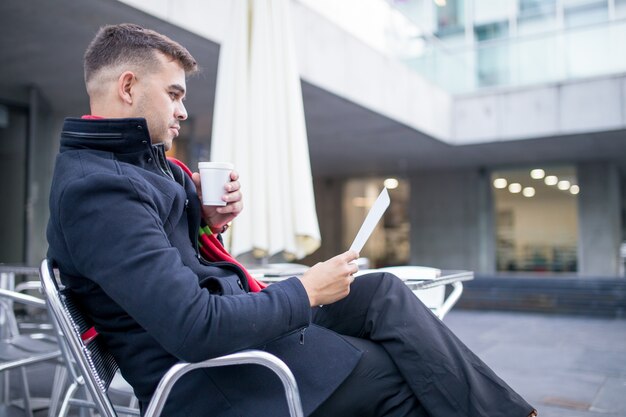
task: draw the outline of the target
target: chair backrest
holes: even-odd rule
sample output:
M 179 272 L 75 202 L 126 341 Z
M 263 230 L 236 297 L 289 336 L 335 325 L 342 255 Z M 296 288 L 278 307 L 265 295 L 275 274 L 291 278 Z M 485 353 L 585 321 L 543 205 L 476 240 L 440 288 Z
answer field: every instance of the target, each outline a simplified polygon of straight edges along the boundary
M 91 341 L 83 343 L 82 337 L 91 327 L 86 317 L 79 309 L 79 305 L 70 291 L 59 288 L 55 274 L 53 261 L 43 260 L 40 267 L 40 277 L 43 291 L 46 297 L 54 324 L 58 331 L 60 343 L 64 357 L 72 374 L 75 364 L 84 381 L 75 378 L 75 382 L 85 385 L 91 395 L 95 406 L 102 417 L 117 417 L 116 412 L 107 394 L 107 389 L 118 367 L 113 357 L 104 344 L 101 337 L 96 337 Z M 302 417 L 303 413 L 296 380 L 286 364 L 276 357 L 266 352 L 255 350 L 248 350 L 195 363 L 178 363 L 168 370 L 159 383 L 145 413 L 146 417 L 159 416 L 171 389 L 178 379 L 188 372 L 201 368 L 235 365 L 252 364 L 264 366 L 276 374 L 282 381 L 291 417 Z M 138 410 L 120 407 L 118 413 L 138 415 Z M 84 401 L 76 404 L 85 406 Z
M 118 368 L 113 356 L 104 344 L 101 337 L 96 337 L 84 343 L 81 336 L 92 327 L 87 318 L 80 310 L 71 292 L 67 289 L 60 289 L 54 272 L 54 265 L 52 261 L 44 259 L 40 267 L 40 277 L 42 286 L 59 338 L 68 367 L 72 368 L 72 363 L 75 363 L 76 367 L 83 378 L 85 386 L 90 394 L 97 409 L 103 417 L 116 417 L 117 415 L 106 392 Z

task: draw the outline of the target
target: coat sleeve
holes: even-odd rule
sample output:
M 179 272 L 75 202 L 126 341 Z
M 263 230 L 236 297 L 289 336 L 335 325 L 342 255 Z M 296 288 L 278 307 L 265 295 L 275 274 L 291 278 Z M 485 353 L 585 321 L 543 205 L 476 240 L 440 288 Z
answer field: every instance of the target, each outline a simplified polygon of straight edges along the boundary
M 294 278 L 272 285 L 262 292 L 228 296 L 213 295 L 199 287 L 197 276 L 182 263 L 178 250 L 169 243 L 155 201 L 142 183 L 123 175 L 99 174 L 76 179 L 66 187 L 60 198 L 59 221 L 64 239 L 76 270 L 99 285 L 107 295 L 135 320 L 170 353 L 184 361 L 198 361 L 258 345 L 307 326 L 311 319 L 311 311 L 306 292 L 299 279 Z

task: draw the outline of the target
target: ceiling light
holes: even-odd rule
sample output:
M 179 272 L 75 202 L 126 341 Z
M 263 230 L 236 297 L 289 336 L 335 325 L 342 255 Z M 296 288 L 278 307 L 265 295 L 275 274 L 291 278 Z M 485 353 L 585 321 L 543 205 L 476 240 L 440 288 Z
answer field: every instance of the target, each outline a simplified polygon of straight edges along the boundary
M 532 169 L 530 173 L 531 178 L 536 179 L 541 179 L 545 177 L 545 171 L 542 169 Z
M 511 183 L 508 188 L 511 193 L 518 193 L 522 191 L 522 187 L 521 184 L 517 183 Z
M 388 189 L 395 189 L 398 187 L 399 183 L 397 179 L 393 178 L 386 178 L 388 179 L 384 180 L 384 186 Z
M 497 189 L 505 189 L 508 183 L 506 179 L 504 178 L 496 178 L 493 182 L 493 186 Z
M 572 185 L 569 190 L 570 193 L 574 195 L 575 195 L 579 194 L 580 190 L 580 189 L 578 185 Z
M 559 189 L 564 191 L 569 189 L 570 187 L 570 182 L 566 180 L 563 180 L 559 181 L 557 186 L 558 188 Z
M 528 198 L 535 196 L 535 189 L 532 187 L 525 187 L 522 192 L 522 194 L 526 197 L 530 197 Z
M 550 176 L 546 176 L 544 179 L 545 184 L 548 185 L 552 186 L 557 184 L 558 183 L 558 179 L 557 177 L 553 175 L 548 175 Z

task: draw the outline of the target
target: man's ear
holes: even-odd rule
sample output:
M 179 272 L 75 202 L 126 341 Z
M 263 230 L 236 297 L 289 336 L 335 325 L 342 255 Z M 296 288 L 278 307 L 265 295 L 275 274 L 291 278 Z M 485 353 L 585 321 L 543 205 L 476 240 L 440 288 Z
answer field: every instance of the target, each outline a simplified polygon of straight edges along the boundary
M 130 71 L 126 71 L 122 73 L 118 79 L 118 95 L 124 103 L 131 105 L 133 104 L 133 88 L 137 80 L 135 74 Z

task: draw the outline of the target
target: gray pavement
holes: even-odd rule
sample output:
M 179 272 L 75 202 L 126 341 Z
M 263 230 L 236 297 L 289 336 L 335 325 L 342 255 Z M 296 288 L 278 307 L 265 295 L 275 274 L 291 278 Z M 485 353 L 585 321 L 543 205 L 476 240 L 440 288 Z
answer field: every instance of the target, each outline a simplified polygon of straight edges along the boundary
M 626 320 L 504 312 L 493 312 L 461 310 L 457 308 L 447 315 L 444 322 L 503 379 L 539 410 L 539 417 L 626 417 Z M 52 375 L 51 366 L 37 366 L 30 370 L 33 395 L 49 396 Z M 23 411 L 13 408 L 8 410 L 0 408 L 0 417 L 19 417 L 24 415 Z M 16 384 L 12 384 L 14 396 L 21 394 Z M 42 417 L 46 415 L 45 409 L 35 413 L 35 417 Z M 71 415 L 77 415 L 73 409 Z
M 626 417 L 626 320 L 516 313 L 457 310 L 449 313 L 443 321 L 505 381 L 538 409 L 540 417 Z

